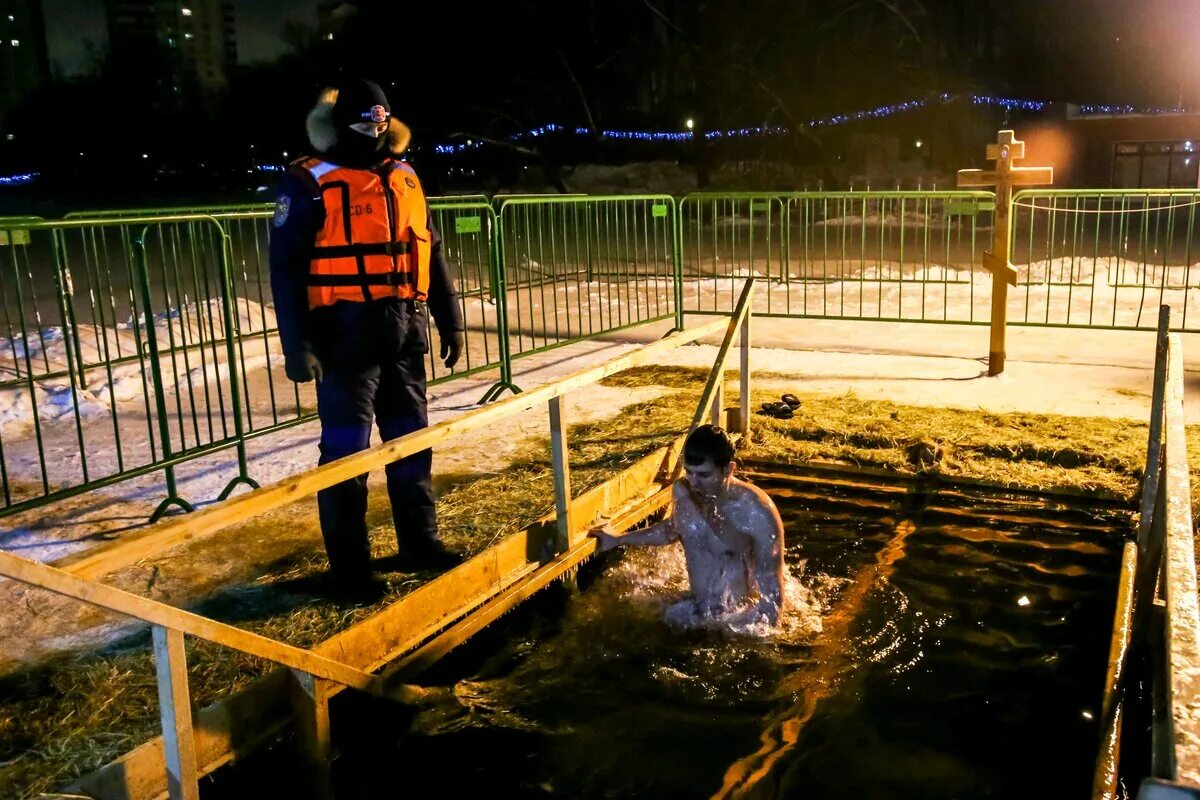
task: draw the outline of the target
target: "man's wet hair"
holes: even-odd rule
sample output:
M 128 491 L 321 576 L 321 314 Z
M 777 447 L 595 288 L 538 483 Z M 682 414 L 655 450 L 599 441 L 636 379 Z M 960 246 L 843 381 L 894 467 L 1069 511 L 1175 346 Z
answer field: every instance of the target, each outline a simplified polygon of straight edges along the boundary
M 723 428 L 711 424 L 707 424 L 699 427 L 688 436 L 684 446 L 683 455 L 685 464 L 695 466 L 711 460 L 716 467 L 723 470 L 734 458 L 735 450 L 732 440 Z

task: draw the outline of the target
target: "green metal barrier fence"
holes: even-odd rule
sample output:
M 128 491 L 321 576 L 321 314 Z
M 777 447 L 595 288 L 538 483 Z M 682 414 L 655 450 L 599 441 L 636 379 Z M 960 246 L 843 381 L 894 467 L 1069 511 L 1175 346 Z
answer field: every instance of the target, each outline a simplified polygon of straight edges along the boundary
M 261 205 L 204 207 L 212 213 L 80 216 L 49 224 L 25 220 L 0 220 L 0 256 L 9 251 L 0 278 L 4 318 L 0 346 L 0 473 L 5 488 L 0 513 L 10 513 L 163 468 L 168 495 L 155 511 L 155 518 L 172 506 L 192 507 L 177 491 L 174 466 L 227 447 L 237 447 L 239 472 L 220 495 L 224 498 L 238 483 L 256 485 L 246 472 L 246 441 L 314 418 L 315 396 L 311 386 L 300 387 L 285 378 L 270 295 L 268 257 L 271 212 Z M 446 256 L 456 262 L 460 297 L 468 327 L 466 351 L 452 372 L 442 367 L 435 336 L 429 359 L 430 384 L 497 367 L 502 375 L 488 397 L 513 388 L 506 347 L 504 297 L 495 251 L 496 216 L 489 202 L 431 202 L 431 212 L 442 234 Z M 11 480 L 10 475 L 37 475 L 36 480 Z
M 1189 318 L 1190 303 L 1200 301 L 1200 255 L 1196 248 L 1195 233 L 1200 190 L 1025 190 L 1013 195 L 1013 263 L 1020 276 L 1020 285 L 1009 294 L 1009 323 L 1021 325 L 1153 330 L 1156 326 L 1159 306 L 1166 304 L 1173 307 L 1174 330 L 1191 331 L 1200 329 L 1196 311 Z
M 235 445 L 240 469 L 221 495 L 242 482 L 256 485 L 246 476 L 240 387 L 231 338 L 223 334 L 232 328 L 232 295 L 225 235 L 212 217 L 157 217 L 29 223 L 8 228 L 9 237 L 27 238 L 25 259 L 10 255 L 4 290 L 8 357 L 0 365 L 12 377 L 0 385 L 0 407 L 27 411 L 13 416 L 1 434 L 3 473 L 29 474 L 28 464 L 36 463 L 36 482 L 5 481 L 4 510 L 15 510 L 160 469 L 165 471 L 168 496 L 155 512 L 156 517 L 172 504 L 191 507 L 176 491 L 173 467 L 181 461 Z
M 4 514 L 162 469 L 168 490 L 155 515 L 172 506 L 191 507 L 177 491 L 174 466 L 227 447 L 238 451 L 238 471 L 221 496 L 241 483 L 255 484 L 247 472 L 246 441 L 315 417 L 314 389 L 286 380 L 270 295 L 268 258 L 271 206 L 262 204 L 73 214 L 56 223 L 29 218 L 0 219 L 0 472 Z M 535 196 L 430 198 L 430 208 L 448 259 L 455 265 L 468 347 L 453 372 L 443 369 L 434 335 L 428 365 L 430 384 L 497 368 L 501 375 L 482 400 L 513 390 L 512 359 L 628 327 L 671 318 L 681 328 L 684 313 L 728 313 L 746 276 L 762 277 L 755 313 L 771 316 L 987 324 L 992 277 L 982 269 L 982 253 L 990 239 L 995 196 L 984 191 L 690 194 L 677 204 L 671 196 Z M 1023 325 L 1153 328 L 1159 304 L 1174 305 L 1180 330 L 1195 330 L 1187 314 L 1200 278 L 1193 241 L 1200 191 L 1034 191 L 1014 195 L 1014 258 L 1020 285 L 1010 294 L 1009 321 Z
M 493 389 L 498 393 L 512 386 L 507 363 L 502 357 L 497 320 L 503 317 L 496 313 L 497 298 L 493 288 L 497 269 L 495 246 L 496 216 L 491 203 L 484 194 L 429 197 L 430 213 L 442 239 L 444 254 L 455 269 L 457 285 L 467 326 L 467 347 L 462 362 L 451 371 L 445 370 L 435 351 L 431 352 L 427 366 L 430 384 L 488 369 L 502 368 L 502 377 Z M 159 209 L 138 209 L 131 211 L 73 212 L 65 218 L 96 218 L 131 213 L 142 215 L 198 213 L 214 216 L 226 225 L 234 255 L 234 271 L 242 280 L 238 297 L 248 303 L 248 312 L 270 307 L 268 249 L 274 203 L 196 206 Z M 272 314 L 264 314 L 262 337 L 277 336 Z M 294 416 L 309 420 L 314 414 L 300 412 L 298 398 Z M 278 408 L 272 406 L 274 424 L 279 423 Z M 272 323 L 266 325 L 268 315 Z
M 729 313 L 743 278 L 752 275 L 765 279 L 756 295 L 755 313 L 771 316 L 901 321 L 987 323 L 990 279 L 982 267 L 982 253 L 990 235 L 995 196 L 987 192 L 939 192 L 701 193 L 686 195 L 680 203 L 682 249 L 681 290 L 685 312 Z
M 506 294 L 509 348 L 512 359 L 639 324 L 676 317 L 677 215 L 675 199 L 665 195 L 632 195 L 628 196 L 586 196 L 510 197 L 500 203 L 500 261 Z

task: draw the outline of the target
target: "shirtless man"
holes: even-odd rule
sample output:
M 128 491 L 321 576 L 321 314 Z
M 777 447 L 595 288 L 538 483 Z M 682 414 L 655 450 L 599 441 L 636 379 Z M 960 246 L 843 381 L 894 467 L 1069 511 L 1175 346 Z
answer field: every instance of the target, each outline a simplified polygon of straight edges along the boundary
M 733 477 L 735 467 L 733 443 L 720 427 L 705 424 L 689 434 L 683 450 L 685 477 L 673 486 L 673 509 L 669 517 L 645 529 L 619 536 L 605 526 L 593 529 L 589 534 L 598 540 L 597 552 L 603 552 L 620 545 L 660 546 L 678 541 L 682 542 L 696 616 L 706 618 L 750 610 L 755 616 L 765 616 L 771 624 L 776 624 L 783 606 L 783 530 L 780 515 L 768 495 L 756 486 Z

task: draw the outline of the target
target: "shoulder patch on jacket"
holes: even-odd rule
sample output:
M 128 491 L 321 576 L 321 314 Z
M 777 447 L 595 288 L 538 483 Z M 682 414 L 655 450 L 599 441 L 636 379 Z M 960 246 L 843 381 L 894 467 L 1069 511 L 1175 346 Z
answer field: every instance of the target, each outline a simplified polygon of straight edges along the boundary
M 272 223 L 275 228 L 281 228 L 286 222 L 290 212 L 291 198 L 287 195 L 282 195 L 277 198 Z

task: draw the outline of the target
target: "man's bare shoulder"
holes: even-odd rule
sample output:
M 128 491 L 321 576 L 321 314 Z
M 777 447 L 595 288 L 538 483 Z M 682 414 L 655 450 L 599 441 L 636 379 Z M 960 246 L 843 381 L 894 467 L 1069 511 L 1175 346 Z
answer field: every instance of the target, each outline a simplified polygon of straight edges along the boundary
M 775 510 L 775 506 L 770 496 L 758 486 L 748 481 L 734 477 L 731 482 L 731 493 L 735 501 L 749 505 L 757 505 L 764 509 Z

